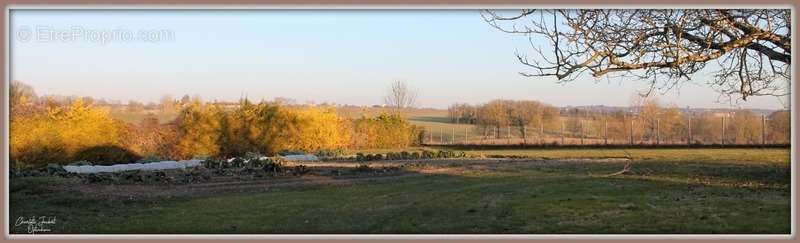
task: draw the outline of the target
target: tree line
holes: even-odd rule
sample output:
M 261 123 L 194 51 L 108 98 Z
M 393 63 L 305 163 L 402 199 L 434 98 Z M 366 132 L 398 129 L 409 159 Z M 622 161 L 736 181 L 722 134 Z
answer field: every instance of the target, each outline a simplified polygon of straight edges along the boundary
M 748 109 L 740 109 L 729 112 L 691 112 L 683 111 L 674 106 L 666 106 L 654 99 L 645 99 L 625 110 L 618 110 L 611 112 L 573 108 L 560 109 L 540 102 L 533 101 L 495 100 L 483 104 L 473 105 L 462 103 L 453 104 L 448 109 L 448 117 L 452 123 L 463 124 L 475 124 L 474 128 L 482 138 L 498 138 L 510 136 L 505 128 L 516 129 L 514 137 L 524 138 L 550 136 L 573 138 L 602 139 L 633 144 L 650 143 L 733 144 L 783 143 L 788 144 L 790 139 L 790 112 L 786 110 L 776 111 L 763 117 Z
M 556 107 L 536 101 L 526 100 L 517 101 L 511 100 L 494 100 L 487 103 L 478 105 L 471 105 L 464 103 L 457 103 L 452 105 L 448 108 L 448 112 L 450 120 L 455 123 L 476 124 L 480 134 L 487 136 L 491 133 L 496 137 L 500 137 L 499 128 L 510 126 L 518 128 L 523 137 L 527 137 L 529 132 L 527 128 L 533 127 L 538 128 L 543 126 L 548 128 L 552 128 L 558 124 L 559 113 Z

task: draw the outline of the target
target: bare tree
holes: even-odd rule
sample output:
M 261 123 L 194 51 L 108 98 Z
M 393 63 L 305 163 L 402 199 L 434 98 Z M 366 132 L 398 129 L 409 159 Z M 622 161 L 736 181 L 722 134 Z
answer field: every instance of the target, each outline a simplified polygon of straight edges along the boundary
M 168 95 L 164 95 L 160 98 L 160 102 L 159 105 L 162 111 L 169 112 L 175 111 L 176 105 L 176 101 L 172 96 Z
M 471 124 L 475 122 L 476 114 L 476 110 L 477 108 L 469 104 L 465 103 L 455 103 L 448 107 L 448 115 L 452 122 L 458 124 L 462 123 L 467 124 Z
M 391 85 L 385 97 L 385 103 L 396 111 L 399 111 L 403 109 L 413 107 L 416 102 L 417 94 L 416 90 L 412 89 L 406 82 L 402 81 L 394 81 Z
M 19 81 L 13 80 L 9 86 L 9 105 L 11 110 L 10 114 L 13 115 L 25 113 L 30 110 L 30 106 L 34 104 L 38 98 L 38 97 L 32 86 Z
M 609 76 L 613 73 L 623 76 L 632 76 L 648 81 L 650 85 L 645 95 L 656 89 L 672 89 L 709 65 L 708 71 L 713 74 L 714 80 L 704 80 L 726 97 L 746 99 L 751 96 L 785 96 L 789 94 L 791 51 L 791 11 L 787 9 L 697 9 L 681 10 L 659 9 L 650 10 L 630 9 L 621 10 L 605 9 L 594 10 L 583 9 L 579 10 L 523 10 L 519 13 L 507 14 L 489 10 L 482 12 L 483 19 L 497 29 L 508 33 L 521 34 L 529 37 L 531 46 L 536 57 L 530 58 L 518 52 L 516 56 L 521 63 L 532 68 L 533 72 L 521 72 L 525 77 L 552 76 L 563 82 L 574 80 L 587 70 L 594 77 Z

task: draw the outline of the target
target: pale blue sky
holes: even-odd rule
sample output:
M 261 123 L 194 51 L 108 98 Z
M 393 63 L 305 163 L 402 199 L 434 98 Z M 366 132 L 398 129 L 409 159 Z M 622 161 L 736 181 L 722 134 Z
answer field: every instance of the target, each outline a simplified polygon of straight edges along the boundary
M 243 93 L 253 99 L 287 97 L 302 103 L 309 101 L 362 105 L 380 104 L 387 86 L 393 80 L 402 79 L 418 89 L 420 106 L 443 108 L 455 102 L 481 103 L 497 98 L 538 100 L 560 106 L 598 104 L 626 107 L 636 91 L 647 87 L 643 82 L 632 79 L 596 80 L 588 76 L 567 84 L 557 84 L 553 78 L 524 78 L 517 73 L 526 70 L 514 57 L 515 49 L 526 50 L 528 39 L 499 32 L 483 22 L 478 11 L 470 10 L 182 10 L 110 10 L 100 11 L 14 10 L 11 15 L 11 78 L 30 84 L 41 94 L 92 96 L 118 100 L 156 101 L 166 93 L 178 98 L 185 94 L 202 96 L 206 100 L 237 100 Z M 117 41 L 104 44 L 80 39 L 65 41 L 47 41 L 28 36 L 26 40 L 17 32 L 26 28 L 36 34 L 38 29 L 69 30 L 76 26 L 86 30 L 168 30 L 174 32 L 174 40 L 153 42 L 139 41 Z M 679 90 L 667 91 L 659 100 L 683 107 L 732 107 L 730 103 L 719 103 L 715 92 L 704 85 L 686 84 Z M 774 97 L 758 97 L 737 105 L 746 108 L 782 109 L 784 104 Z

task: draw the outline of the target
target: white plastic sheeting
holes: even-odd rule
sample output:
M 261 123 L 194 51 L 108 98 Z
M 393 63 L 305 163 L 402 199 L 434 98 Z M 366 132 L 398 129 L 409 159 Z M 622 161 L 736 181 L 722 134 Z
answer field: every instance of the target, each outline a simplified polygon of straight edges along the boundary
M 264 156 L 257 158 L 260 160 L 265 160 L 269 158 L 269 157 Z M 237 158 L 235 157 L 234 158 L 230 158 L 226 161 L 230 163 L 231 163 Z M 249 163 L 250 159 L 248 159 L 243 158 L 241 159 L 245 162 L 243 163 Z
M 290 161 L 317 161 L 320 159 L 316 156 L 311 154 L 303 154 L 301 155 L 290 155 L 280 156 L 284 159 Z
M 126 164 L 118 164 L 107 166 L 98 165 L 94 166 L 90 165 L 84 166 L 72 166 L 68 165 L 62 167 L 67 171 L 71 173 L 91 173 L 112 172 L 116 172 L 134 170 L 155 170 L 178 169 L 182 169 L 199 166 L 201 165 L 202 160 L 182 160 L 180 161 L 166 161 L 147 163 L 142 164 L 138 163 Z

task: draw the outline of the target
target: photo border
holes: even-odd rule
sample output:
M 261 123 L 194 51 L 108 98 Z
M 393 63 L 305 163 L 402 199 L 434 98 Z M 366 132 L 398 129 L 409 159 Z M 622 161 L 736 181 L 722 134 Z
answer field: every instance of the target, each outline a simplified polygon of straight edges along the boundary
M 0 111 L 4 118 L 0 122 L 2 126 L 2 147 L 3 165 L 0 171 L 3 175 L 2 185 L 3 217 L 4 224 L 2 241 L 9 240 L 106 240 L 110 239 L 175 240 L 195 240 L 199 239 L 222 240 L 226 239 L 297 240 L 385 240 L 389 242 L 400 240 L 503 240 L 550 240 L 559 239 L 577 241 L 598 239 L 605 240 L 628 240 L 633 239 L 662 241 L 691 239 L 696 240 L 760 240 L 777 240 L 796 239 L 797 227 L 796 223 L 797 203 L 796 170 L 797 136 L 795 127 L 798 123 L 795 109 L 797 102 L 794 94 L 798 91 L 793 77 L 791 83 L 790 106 L 792 123 L 791 145 L 791 234 L 581 234 L 404 234 L 231 234 L 227 235 L 205 234 L 85 234 L 78 235 L 52 234 L 27 235 L 23 234 L 10 234 L 8 187 L 8 109 L 8 86 L 10 82 L 10 15 L 13 10 L 36 9 L 105 10 L 111 9 L 176 10 L 207 10 L 211 9 L 230 10 L 255 9 L 294 9 L 347 10 L 352 9 L 375 10 L 439 10 L 462 9 L 509 9 L 532 8 L 594 8 L 617 9 L 652 8 L 790 8 L 794 26 L 797 26 L 796 9 L 797 2 L 778 0 L 766 0 L 756 4 L 743 0 L 725 1 L 679 1 L 675 4 L 651 3 L 637 3 L 629 6 L 626 0 L 610 0 L 602 2 L 568 0 L 562 1 L 554 0 L 533 2 L 516 0 L 488 3 L 477 0 L 445 1 L 440 0 L 432 1 L 415 0 L 405 1 L 390 0 L 380 1 L 305 0 L 301 3 L 287 0 L 269 1 L 248 0 L 232 4 L 221 1 L 207 0 L 167 1 L 160 4 L 152 0 L 124 0 L 111 5 L 104 1 L 58 0 L 56 1 L 12 1 L 4 2 L 4 10 L 1 19 L 5 42 L 2 51 L 4 62 L 2 66 L 5 81 L 2 87 L 2 98 L 3 104 Z M 795 74 L 795 64 L 790 70 Z M 796 30 L 792 30 L 792 35 L 796 35 Z M 795 42 L 792 49 L 797 49 Z M 793 57 L 795 63 L 797 58 Z

